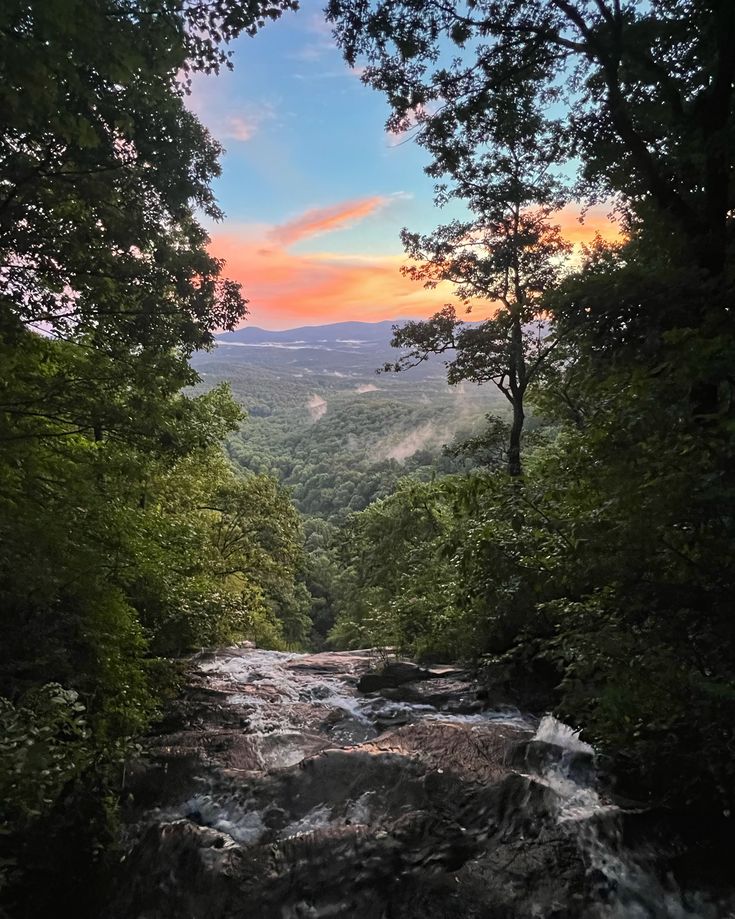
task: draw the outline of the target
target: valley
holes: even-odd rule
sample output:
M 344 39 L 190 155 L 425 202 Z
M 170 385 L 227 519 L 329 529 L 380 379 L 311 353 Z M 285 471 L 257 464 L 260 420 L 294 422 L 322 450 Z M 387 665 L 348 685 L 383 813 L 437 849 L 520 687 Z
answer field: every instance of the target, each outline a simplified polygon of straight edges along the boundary
M 398 356 L 390 344 L 392 322 L 348 322 L 273 332 L 250 327 L 219 335 L 214 351 L 198 354 L 193 362 L 207 389 L 225 380 L 248 416 L 241 428 L 228 442 L 228 453 L 237 466 L 258 473 L 271 473 L 292 490 L 293 500 L 302 513 L 338 523 L 348 515 L 393 492 L 399 479 L 408 474 L 426 481 L 438 474 L 467 470 L 470 461 L 445 454 L 443 446 L 478 434 L 488 413 L 506 415 L 505 401 L 493 386 L 447 385 L 444 364 L 438 357 L 404 373 L 376 373 L 377 369 Z

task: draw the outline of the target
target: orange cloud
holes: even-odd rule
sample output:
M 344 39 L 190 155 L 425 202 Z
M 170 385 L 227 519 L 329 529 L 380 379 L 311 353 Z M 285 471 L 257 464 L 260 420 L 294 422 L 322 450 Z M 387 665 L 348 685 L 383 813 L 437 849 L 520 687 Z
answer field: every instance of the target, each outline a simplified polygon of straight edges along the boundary
M 375 196 L 321 209 L 314 209 L 278 227 L 253 226 L 213 234 L 211 252 L 226 261 L 225 275 L 241 283 L 250 303 L 250 322 L 268 328 L 281 328 L 349 319 L 376 320 L 414 317 L 425 318 L 455 299 L 450 285 L 444 284 L 428 290 L 401 274 L 400 267 L 407 261 L 402 254 L 370 255 L 331 253 L 294 253 L 288 247 L 307 237 L 341 228 L 378 210 L 391 199 Z M 579 223 L 579 208 L 569 207 L 560 212 L 559 219 L 565 234 L 576 245 L 592 241 L 596 232 L 608 239 L 616 239 L 620 232 L 600 208 L 589 210 L 584 224 Z M 480 303 L 473 307 L 472 319 L 480 319 L 495 312 L 492 304 Z
M 400 267 L 406 259 L 399 255 L 366 257 L 324 253 L 295 254 L 280 246 L 264 247 L 261 239 L 234 233 L 215 234 L 212 243 L 212 252 L 226 260 L 226 276 L 241 282 L 250 303 L 250 322 L 270 328 L 286 328 L 296 325 L 353 319 L 372 321 L 389 318 L 428 316 L 451 299 L 451 289 L 424 290 L 421 285 L 401 275 Z
M 606 242 L 613 242 L 620 238 L 620 228 L 617 223 L 612 220 L 609 214 L 609 207 L 602 205 L 595 205 L 584 212 L 579 205 L 570 204 L 560 210 L 556 216 L 556 220 L 560 226 L 563 234 L 566 239 L 577 247 L 590 244 L 598 233 Z
M 385 206 L 388 202 L 387 198 L 380 196 L 374 196 L 342 203 L 331 207 L 310 209 L 296 219 L 276 227 L 271 233 L 271 238 L 284 247 L 290 246 L 302 239 L 348 226 L 362 219 Z

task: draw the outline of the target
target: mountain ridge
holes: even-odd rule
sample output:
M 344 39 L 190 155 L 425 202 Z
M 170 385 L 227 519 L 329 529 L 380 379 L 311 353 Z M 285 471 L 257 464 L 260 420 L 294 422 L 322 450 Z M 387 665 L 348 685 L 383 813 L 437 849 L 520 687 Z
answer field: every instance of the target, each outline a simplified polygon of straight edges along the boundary
M 307 344 L 338 340 L 343 336 L 361 336 L 363 340 L 374 342 L 387 342 L 392 335 L 393 326 L 410 320 L 399 318 L 396 319 L 370 322 L 356 320 L 303 326 L 280 330 L 270 330 L 255 326 L 246 326 L 229 332 L 219 333 L 215 336 L 217 342 L 224 344 L 235 342 L 251 343 L 255 344 L 267 341 L 298 341 Z

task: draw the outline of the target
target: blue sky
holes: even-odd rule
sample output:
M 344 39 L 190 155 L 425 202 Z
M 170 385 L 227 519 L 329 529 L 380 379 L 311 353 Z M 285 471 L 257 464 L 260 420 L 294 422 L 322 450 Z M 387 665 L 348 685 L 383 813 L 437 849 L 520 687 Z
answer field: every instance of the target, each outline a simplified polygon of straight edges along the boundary
M 402 143 L 383 129 L 389 111 L 381 95 L 362 84 L 357 73 L 349 69 L 336 48 L 318 2 L 307 0 L 297 13 L 286 13 L 279 21 L 267 25 L 255 38 L 241 38 L 232 45 L 234 71 L 197 79 L 192 100 L 194 109 L 226 148 L 222 177 L 214 186 L 230 223 L 282 223 L 309 209 L 370 196 L 393 196 L 395 203 L 374 219 L 332 235 L 329 248 L 348 253 L 356 246 L 362 252 L 402 251 L 397 233 L 403 225 L 430 227 L 435 222 L 431 181 L 423 172 L 428 156 L 412 142 Z
M 226 149 L 215 190 L 227 219 L 211 229 L 213 254 L 227 259 L 226 274 L 241 282 L 251 305 L 250 323 L 270 328 L 352 319 L 375 320 L 400 317 L 427 317 L 451 299 L 451 289 L 425 290 L 399 273 L 403 258 L 399 234 L 402 227 L 425 232 L 451 217 L 433 206 L 433 184 L 423 171 L 429 157 L 410 139 L 396 137 L 384 131 L 388 108 L 382 96 L 361 83 L 358 73 L 347 68 L 333 41 L 318 0 L 305 0 L 300 11 L 287 13 L 252 38 L 243 37 L 232 45 L 234 70 L 195 78 L 189 104 Z

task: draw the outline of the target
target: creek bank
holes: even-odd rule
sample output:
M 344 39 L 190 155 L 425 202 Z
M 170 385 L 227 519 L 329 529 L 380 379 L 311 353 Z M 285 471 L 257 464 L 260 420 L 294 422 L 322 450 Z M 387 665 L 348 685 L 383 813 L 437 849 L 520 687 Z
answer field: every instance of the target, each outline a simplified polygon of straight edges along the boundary
M 453 668 L 424 668 L 398 661 L 376 674 L 377 657 L 370 651 L 301 655 L 236 648 L 196 656 L 186 689 L 148 743 L 145 757 L 128 769 L 125 845 L 115 896 L 104 912 L 113 919 L 284 919 L 327 916 L 405 919 L 568 917 L 724 917 L 721 903 L 680 891 L 669 873 L 671 858 L 649 854 L 646 833 L 632 849 L 622 844 L 627 815 L 597 792 L 592 751 L 554 719 L 539 720 L 510 707 L 490 708 L 470 676 Z

